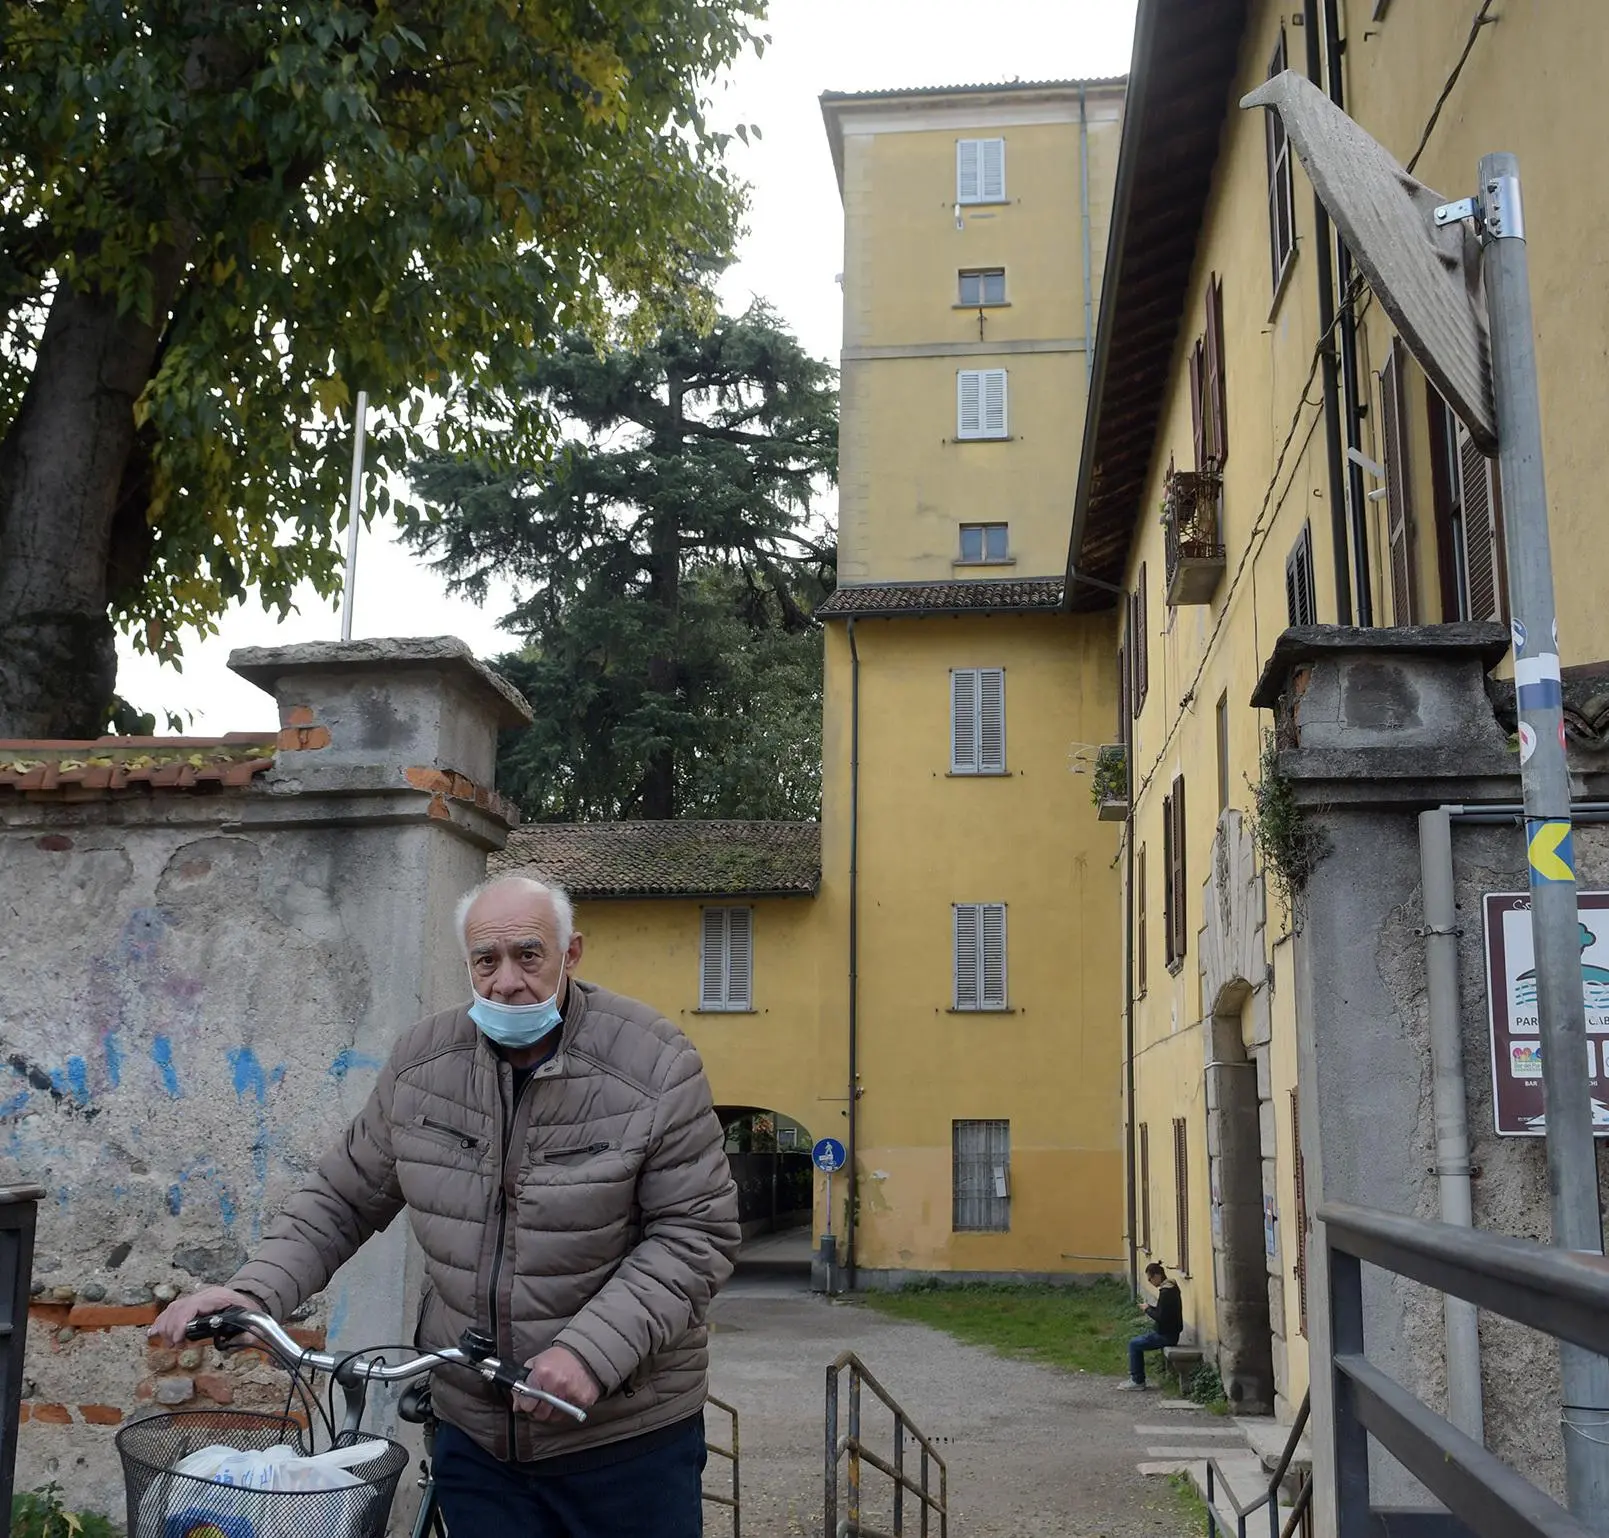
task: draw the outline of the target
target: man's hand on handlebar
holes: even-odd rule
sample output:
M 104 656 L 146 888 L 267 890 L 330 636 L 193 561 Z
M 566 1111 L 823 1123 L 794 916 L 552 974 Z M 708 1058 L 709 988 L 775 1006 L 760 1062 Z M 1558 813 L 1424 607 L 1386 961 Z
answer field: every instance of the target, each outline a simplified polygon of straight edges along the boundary
M 600 1397 L 600 1386 L 590 1371 L 574 1353 L 562 1346 L 554 1346 L 525 1362 L 528 1372 L 527 1381 L 530 1385 L 560 1398 L 582 1410 L 590 1409 Z M 545 1401 L 514 1395 L 514 1402 L 517 1408 L 539 1421 L 569 1418 Z
M 185 1344 L 185 1329 L 190 1322 L 201 1315 L 215 1313 L 227 1308 L 239 1308 L 255 1312 L 263 1312 L 263 1306 L 258 1300 L 221 1286 L 207 1286 L 170 1303 L 147 1332 L 177 1349 Z

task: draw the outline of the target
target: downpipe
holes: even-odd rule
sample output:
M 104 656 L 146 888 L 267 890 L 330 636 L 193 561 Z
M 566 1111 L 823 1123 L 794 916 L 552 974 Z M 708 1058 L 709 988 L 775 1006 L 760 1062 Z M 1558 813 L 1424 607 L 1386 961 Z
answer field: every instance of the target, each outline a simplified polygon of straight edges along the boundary
M 860 667 L 855 618 L 847 620 L 847 636 L 851 657 L 851 729 L 848 963 L 848 1059 L 846 1164 L 849 1192 L 845 1224 L 844 1272 L 847 1289 L 855 1290 L 857 1279 L 858 1180 L 857 1165 L 859 1076 L 858 1069 L 858 870 L 860 727 Z

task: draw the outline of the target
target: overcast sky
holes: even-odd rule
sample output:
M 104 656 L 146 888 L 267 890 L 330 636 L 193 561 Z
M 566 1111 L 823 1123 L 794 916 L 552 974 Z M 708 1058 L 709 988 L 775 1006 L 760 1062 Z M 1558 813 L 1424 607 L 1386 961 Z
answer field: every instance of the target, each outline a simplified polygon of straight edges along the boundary
M 733 165 L 753 189 L 748 234 L 721 288 L 728 309 L 741 309 L 753 294 L 768 299 L 809 350 L 836 362 L 840 341 L 841 212 L 817 99 L 821 91 L 1118 75 L 1128 68 L 1135 0 L 773 0 L 764 57 L 745 57 L 714 92 L 714 120 L 758 124 L 763 136 L 757 144 L 733 146 Z M 275 728 L 276 716 L 270 697 L 227 671 L 228 652 L 235 647 L 339 638 L 339 612 L 310 594 L 282 625 L 252 602 L 227 614 L 217 637 L 187 641 L 182 674 L 120 645 L 119 693 L 142 709 L 156 711 L 185 710 L 197 735 Z M 449 596 L 440 578 L 399 545 L 379 522 L 361 538 L 354 606 L 354 637 L 456 634 L 483 656 L 509 650 L 514 642 L 495 625 L 510 596 L 494 592 L 483 607 Z

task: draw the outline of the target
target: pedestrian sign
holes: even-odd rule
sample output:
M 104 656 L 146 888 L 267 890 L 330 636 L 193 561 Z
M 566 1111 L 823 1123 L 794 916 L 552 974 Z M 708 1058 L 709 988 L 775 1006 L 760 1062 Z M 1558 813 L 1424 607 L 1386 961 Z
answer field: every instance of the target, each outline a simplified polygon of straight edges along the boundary
M 842 1143 L 833 1138 L 822 1138 L 815 1143 L 812 1150 L 812 1160 L 816 1168 L 830 1174 L 842 1167 L 846 1161 L 846 1151 Z

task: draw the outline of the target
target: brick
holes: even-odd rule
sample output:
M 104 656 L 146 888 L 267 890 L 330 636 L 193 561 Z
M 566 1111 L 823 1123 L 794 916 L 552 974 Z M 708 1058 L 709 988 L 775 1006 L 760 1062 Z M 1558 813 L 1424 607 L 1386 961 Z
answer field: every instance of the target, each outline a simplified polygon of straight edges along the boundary
M 327 726 L 291 726 L 281 730 L 277 737 L 277 747 L 283 751 L 308 751 L 327 747 L 332 740 Z
M 72 1425 L 72 1416 L 68 1407 L 62 1404 L 48 1403 L 35 1403 L 31 1410 L 32 1422 L 56 1425 Z
M 451 819 L 451 813 L 446 797 L 441 793 L 433 795 L 427 809 L 429 817 L 436 819 Z
M 178 1353 L 170 1347 L 153 1344 L 147 1347 L 146 1363 L 149 1370 L 156 1373 L 169 1372 L 178 1366 Z
M 439 794 L 449 792 L 451 785 L 451 777 L 442 771 L 423 766 L 415 766 L 405 769 L 404 773 L 408 783 L 417 789 Z
M 39 837 L 36 841 L 36 847 L 43 851 L 50 852 L 63 852 L 73 849 L 72 839 L 62 834 L 50 834 Z
M 78 1405 L 79 1416 L 85 1424 L 107 1426 L 120 1424 L 123 1419 L 123 1411 L 118 1407 L 100 1404 Z
M 234 1402 L 235 1394 L 234 1380 L 225 1373 L 201 1373 L 194 1378 L 196 1393 L 220 1405 L 229 1405 Z
M 153 1398 L 155 1387 L 155 1380 L 151 1378 L 146 1378 L 137 1385 L 134 1392 L 137 1400 L 148 1401 Z
M 81 1303 L 73 1306 L 65 1322 L 74 1328 L 81 1330 L 99 1330 L 123 1327 L 144 1327 L 154 1323 L 160 1312 L 158 1304 L 135 1305 L 87 1304 Z
M 285 726 L 292 727 L 313 726 L 317 720 L 311 706 L 299 705 L 287 708 L 283 720 Z
M 19 1424 L 24 1424 L 28 1423 L 31 1417 L 32 1407 L 29 1402 L 25 1401 L 20 1404 L 18 1414 L 18 1420 Z
M 321 1327 L 293 1326 L 287 1327 L 287 1333 L 300 1345 L 308 1349 L 323 1350 L 327 1339 L 325 1330 Z

